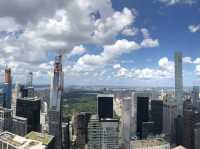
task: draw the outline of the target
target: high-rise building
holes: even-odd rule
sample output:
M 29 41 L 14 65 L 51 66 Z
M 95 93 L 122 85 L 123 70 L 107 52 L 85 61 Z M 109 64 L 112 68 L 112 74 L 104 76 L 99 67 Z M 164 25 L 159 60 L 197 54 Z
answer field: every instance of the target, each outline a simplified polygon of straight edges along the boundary
M 38 98 L 37 97 L 33 98 L 29 98 L 25 97 L 27 98 L 19 98 L 17 99 L 16 110 L 16 116 L 27 118 L 28 123 L 27 132 L 34 131 L 35 131 L 39 132 L 40 130 L 40 112 L 41 100 Z
M 12 128 L 11 132 L 20 136 L 25 136 L 27 133 L 27 129 L 28 125 L 27 127 L 28 123 L 27 125 L 28 121 L 27 123 L 27 118 L 20 117 L 16 116 L 13 116 L 12 121 Z
M 138 136 L 141 140 L 142 136 L 142 126 L 143 122 L 148 122 L 149 120 L 149 103 L 152 97 L 152 94 L 148 92 L 134 92 L 132 95 L 132 101 L 131 124 L 131 137 Z
M 178 115 L 182 116 L 183 114 L 183 79 L 182 64 L 182 53 L 177 52 L 176 54 L 175 52 L 175 99 L 177 103 L 177 115 Z
M 97 112 L 100 119 L 109 118 L 113 118 L 113 103 L 114 95 L 104 94 L 101 94 L 97 95 L 98 108 L 97 106 L 97 108 L 98 112 Z
M 192 93 L 192 97 L 194 108 L 195 106 L 198 110 L 200 107 L 198 107 L 199 95 L 199 86 L 194 86 L 193 89 Z
M 34 140 L 27 139 L 24 137 L 19 136 L 11 133 L 9 132 L 2 132 L 4 133 L 0 133 L 0 149 L 46 149 L 46 146 L 42 145 L 42 142 L 38 141 L 34 141 Z
M 99 116 L 93 115 L 90 120 L 88 126 L 88 149 L 119 149 L 119 120 L 113 119 L 100 119 L 97 117 Z
M 141 140 L 131 141 L 130 145 L 130 149 L 170 149 L 170 144 L 168 142 L 161 138 L 154 138 L 156 139 L 151 139 Z
M 198 123 L 196 123 L 194 127 L 194 149 L 199 149 L 200 147 L 200 140 L 199 142 L 200 134 L 200 122 Z
M 29 72 L 27 76 L 26 85 L 28 87 L 32 87 L 33 85 L 33 73 L 31 72 Z
M 163 107 L 163 133 L 166 135 L 170 142 L 175 142 L 175 120 L 177 113 L 176 115 L 177 110 L 177 106 L 175 102 L 174 101 L 166 100 L 165 102 L 164 100 Z
M 122 113 L 122 136 L 123 142 L 126 146 L 128 144 L 131 138 L 130 134 L 131 135 L 130 131 L 131 127 L 131 108 L 132 110 L 131 105 L 131 100 L 132 102 L 131 98 L 125 98 L 124 100 L 123 98 Z
M 0 107 L 0 130 L 3 131 L 7 131 L 5 130 L 10 131 L 12 127 L 12 110 L 10 109 Z
M 11 105 L 12 93 L 12 82 L 11 73 L 11 69 L 7 67 L 5 69 L 5 75 L 4 90 L 4 97 L 3 106 L 6 108 L 11 109 Z
M 49 134 L 55 136 L 55 149 L 61 149 L 62 147 L 62 105 L 62 100 L 64 80 L 64 78 L 63 80 L 64 74 L 62 70 L 62 56 L 60 55 L 61 56 L 57 56 L 55 60 L 53 73 L 52 78 L 52 80 L 50 90 L 50 98 L 48 115 L 49 119 Z
M 62 123 L 62 149 L 70 149 L 70 123 L 68 122 L 66 123 Z
M 75 120 L 74 125 L 75 129 L 74 133 L 75 131 L 76 141 L 76 147 L 79 149 L 84 149 L 86 144 L 87 144 L 87 140 L 88 132 L 87 134 L 88 127 L 88 123 L 91 115 L 90 113 L 80 112 L 82 113 L 78 113 L 75 117 Z
M 152 100 L 151 103 L 151 121 L 155 122 L 154 123 L 154 134 L 156 134 L 157 135 L 162 133 L 163 121 L 163 101 L 161 100 Z

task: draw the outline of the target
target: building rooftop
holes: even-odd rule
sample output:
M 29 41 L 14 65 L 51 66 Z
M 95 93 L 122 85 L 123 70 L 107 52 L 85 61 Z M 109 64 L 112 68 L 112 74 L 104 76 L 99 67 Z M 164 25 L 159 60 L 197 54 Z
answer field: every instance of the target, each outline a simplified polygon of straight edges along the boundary
M 131 145 L 133 143 L 135 148 L 140 148 L 149 147 L 158 146 L 162 145 L 169 144 L 168 142 L 161 138 L 156 138 L 158 139 L 153 139 L 141 140 L 131 141 Z
M 11 145 L 12 146 L 17 147 L 15 148 L 19 148 L 22 147 L 20 148 L 36 149 L 45 149 L 45 146 L 41 144 L 43 143 L 41 142 L 28 139 L 25 138 L 11 133 L 9 132 L 4 132 L 0 134 L 0 141 L 4 142 Z
M 25 121 L 28 119 L 23 117 L 17 116 L 13 116 L 13 120 L 14 119 Z
M 43 145 L 48 145 L 54 138 L 54 136 L 46 134 L 35 132 L 33 131 L 29 133 L 25 136 L 28 140 L 29 139 L 39 141 L 43 143 Z

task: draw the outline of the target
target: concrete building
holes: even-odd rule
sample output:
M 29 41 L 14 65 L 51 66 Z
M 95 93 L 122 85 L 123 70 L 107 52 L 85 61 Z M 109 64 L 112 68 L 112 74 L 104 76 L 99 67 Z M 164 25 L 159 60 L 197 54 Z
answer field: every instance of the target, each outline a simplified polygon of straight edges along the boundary
M 131 108 L 132 110 L 131 103 L 131 98 L 125 98 L 124 100 L 123 98 L 122 113 L 122 118 L 121 122 L 123 124 L 120 126 L 122 126 L 121 130 L 122 128 L 121 132 L 122 130 L 122 136 L 123 142 L 124 144 L 128 144 L 131 138 L 131 132 L 130 134 L 131 126 Z
M 166 100 L 165 102 L 164 100 L 163 107 L 163 133 L 166 135 L 170 142 L 175 142 L 175 120 L 177 113 L 176 115 L 177 109 L 177 107 L 176 102 L 168 100 Z
M 45 145 L 45 149 L 54 149 L 54 143 L 55 139 L 54 141 L 54 136 L 48 135 L 49 134 L 40 133 L 32 131 L 33 132 L 28 133 L 25 137 L 27 139 L 33 140 L 36 141 L 41 142 L 44 147 Z
M 28 124 L 27 118 L 25 118 L 17 116 L 13 116 L 12 121 L 12 128 L 11 132 L 20 136 L 25 136 L 27 134 L 27 130 Z
M 52 80 L 50 90 L 50 94 L 49 109 L 48 113 L 49 121 L 49 134 L 55 136 L 55 149 L 61 149 L 62 147 L 62 105 L 62 100 L 64 84 L 64 73 L 62 70 L 62 56 L 60 55 L 55 57 L 54 69 L 52 75 Z
M 97 116 L 93 115 L 90 120 L 88 126 L 88 149 L 119 149 L 119 120 L 111 119 L 103 119 L 99 120 L 99 119 Z
M 142 138 L 142 123 L 144 122 L 148 122 L 149 120 L 149 103 L 152 98 L 152 94 L 148 92 L 135 92 L 132 94 L 132 98 L 131 107 L 132 107 L 131 112 L 131 137 L 139 136 L 137 137 Z
M 183 79 L 182 64 L 182 53 L 177 52 L 176 54 L 175 52 L 175 99 L 177 103 L 177 115 L 178 115 L 182 116 L 183 114 Z
M 10 131 L 12 127 L 12 110 L 10 109 L 5 108 L 1 107 L 0 108 L 0 130 L 2 131 L 6 131 L 4 130 Z
M 103 118 L 113 118 L 113 105 L 114 95 L 110 94 L 98 94 L 97 97 L 97 112 L 100 119 Z
M 28 123 L 27 132 L 34 131 L 35 131 L 39 132 L 40 130 L 40 112 L 41 100 L 39 98 L 35 97 L 36 98 L 30 98 L 26 97 L 24 98 L 19 98 L 17 99 L 16 110 L 16 114 L 17 116 L 27 118 Z
M 88 132 L 88 123 L 91 115 L 90 113 L 80 112 L 82 113 L 78 113 L 75 117 L 74 126 L 74 131 L 76 138 L 76 145 L 77 149 L 84 149 L 88 139 L 87 140 Z
M 8 132 L 4 132 L 0 134 L 0 149 L 46 149 L 46 148 L 43 144 L 42 146 L 42 142 L 32 140 L 28 139 L 25 138 Z
M 161 138 L 155 138 L 157 139 L 153 139 L 141 140 L 131 141 L 130 145 L 130 149 L 170 149 L 170 144 L 163 139 Z

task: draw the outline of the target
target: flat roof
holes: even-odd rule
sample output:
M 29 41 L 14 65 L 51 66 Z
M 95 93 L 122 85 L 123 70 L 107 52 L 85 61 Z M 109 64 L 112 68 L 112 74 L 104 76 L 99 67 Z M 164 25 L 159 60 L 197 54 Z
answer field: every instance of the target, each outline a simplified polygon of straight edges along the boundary
M 149 147 L 158 146 L 168 144 L 170 144 L 162 138 L 155 138 L 157 139 L 152 139 L 140 140 L 132 141 L 130 142 L 134 144 L 134 147 L 138 148 Z
M 48 145 L 54 138 L 54 136 L 48 134 L 40 133 L 32 131 L 33 132 L 28 133 L 25 137 L 28 139 L 39 141 L 43 143 L 44 145 Z
M 32 149 L 45 149 L 45 146 L 41 144 L 43 143 L 41 142 L 32 140 L 28 139 L 27 139 L 24 137 L 19 136 L 11 133 L 9 132 L 4 132 L 0 134 L 0 139 L 1 141 L 11 145 L 12 146 L 19 148 L 20 147 Z

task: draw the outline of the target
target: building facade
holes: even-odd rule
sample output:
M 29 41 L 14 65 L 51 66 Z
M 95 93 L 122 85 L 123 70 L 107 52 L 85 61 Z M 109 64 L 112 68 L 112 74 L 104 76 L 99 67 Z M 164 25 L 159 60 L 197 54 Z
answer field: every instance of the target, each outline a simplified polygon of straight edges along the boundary
M 54 65 L 54 68 L 52 76 L 52 80 L 50 90 L 50 98 L 48 115 L 49 125 L 49 134 L 55 136 L 55 149 L 61 149 L 62 147 L 62 106 L 62 102 L 64 79 L 63 80 L 64 74 L 62 70 L 62 57 L 61 55 L 56 57 Z

